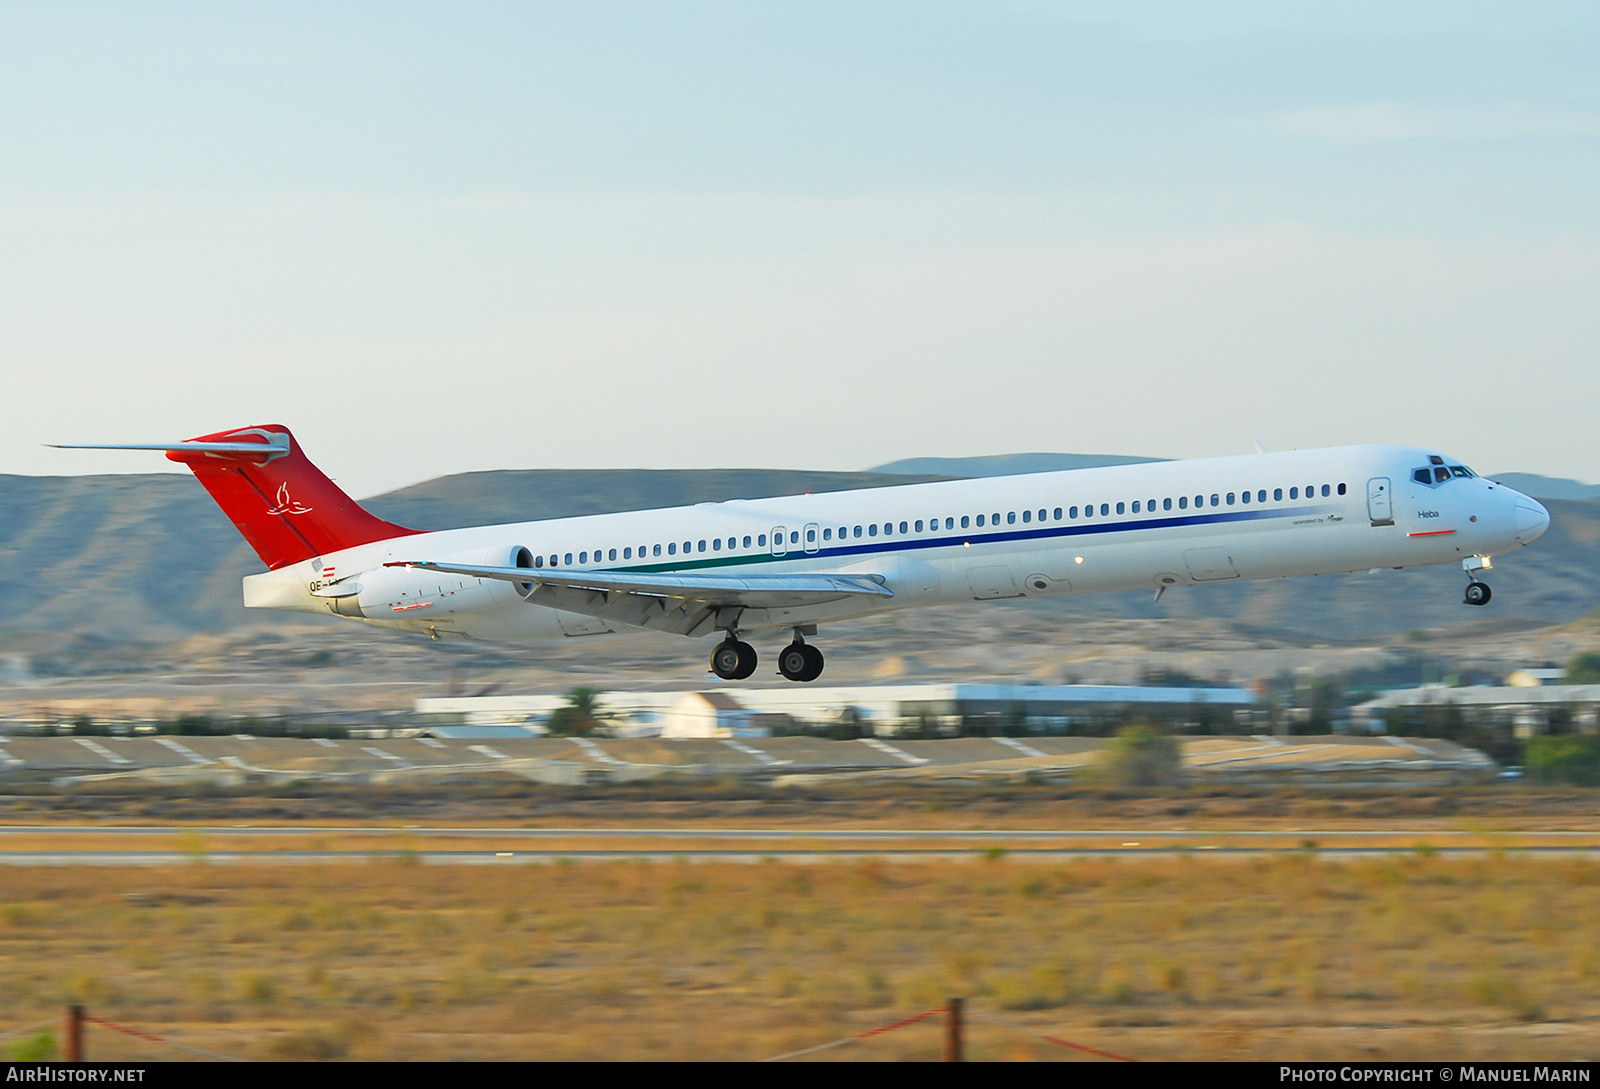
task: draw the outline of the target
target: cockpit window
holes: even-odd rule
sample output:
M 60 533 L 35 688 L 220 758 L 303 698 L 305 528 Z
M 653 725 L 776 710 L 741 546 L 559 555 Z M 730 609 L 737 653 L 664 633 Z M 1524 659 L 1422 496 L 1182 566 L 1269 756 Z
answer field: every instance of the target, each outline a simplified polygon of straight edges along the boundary
M 1441 460 L 1430 455 L 1430 460 L 1438 463 L 1431 466 L 1414 469 L 1412 473 L 1412 481 L 1430 487 L 1445 483 L 1453 478 L 1473 478 L 1477 475 L 1470 468 L 1460 465 L 1444 465 Z

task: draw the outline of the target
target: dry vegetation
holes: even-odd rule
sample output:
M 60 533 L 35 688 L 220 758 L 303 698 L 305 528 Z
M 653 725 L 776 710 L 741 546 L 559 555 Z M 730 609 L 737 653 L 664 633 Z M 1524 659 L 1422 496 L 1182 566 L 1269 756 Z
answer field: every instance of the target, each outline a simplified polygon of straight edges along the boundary
M 812 865 L 619 863 L 547 866 L 433 867 L 392 860 L 341 866 L 221 865 L 198 860 L 175 868 L 8 868 L 0 898 L 0 1032 L 58 1016 L 65 1002 L 85 1001 L 93 1015 L 247 1058 L 755 1058 L 800 1048 L 938 1004 L 949 994 L 966 994 L 976 1009 L 1123 1054 L 1155 1059 L 1595 1058 L 1599 1052 L 1600 863 L 1491 857 L 1451 861 L 1420 851 L 1360 862 L 1330 862 L 1307 853 L 1252 861 L 1157 859 L 1030 863 L 1007 858 L 921 864 L 869 860 Z M 902 1059 L 937 1056 L 938 1028 L 923 1023 L 823 1057 Z M 969 1044 L 975 1058 L 1080 1058 L 1001 1028 L 977 1024 Z M 178 1054 L 91 1025 L 90 1057 L 156 1059 Z

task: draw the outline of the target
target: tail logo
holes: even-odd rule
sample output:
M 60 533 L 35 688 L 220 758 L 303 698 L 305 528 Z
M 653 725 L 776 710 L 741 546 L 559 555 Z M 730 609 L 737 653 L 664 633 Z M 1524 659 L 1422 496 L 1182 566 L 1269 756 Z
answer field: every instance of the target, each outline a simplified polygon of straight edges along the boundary
M 291 499 L 289 492 L 288 484 L 285 480 L 278 488 L 276 497 L 278 505 L 266 512 L 270 515 L 308 514 L 314 509 Z

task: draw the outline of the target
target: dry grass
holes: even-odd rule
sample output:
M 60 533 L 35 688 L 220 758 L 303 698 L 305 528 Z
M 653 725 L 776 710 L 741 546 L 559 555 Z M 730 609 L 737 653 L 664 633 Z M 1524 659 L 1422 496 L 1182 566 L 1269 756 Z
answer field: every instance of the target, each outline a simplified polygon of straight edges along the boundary
M 1087 860 L 1055 865 L 1002 859 L 906 864 L 874 860 L 805 865 L 611 863 L 555 866 L 433 867 L 392 861 L 320 866 L 186 864 L 169 868 L 7 868 L 0 900 L 0 1032 L 57 1016 L 68 1001 L 85 1001 L 94 1015 L 235 1056 L 285 1059 L 756 1058 L 814 1044 L 966 994 L 975 1009 L 1134 1057 L 1288 1059 L 1593 1059 L 1600 1051 L 1600 1024 L 1592 1017 L 1600 975 L 1600 863 L 1503 858 L 1452 860 L 1416 853 L 1346 864 L 1305 856 L 1241 861 L 1193 859 Z M 827 1056 L 894 1059 L 935 1057 L 939 1030 L 924 1023 Z M 976 1023 L 970 1045 L 975 1058 L 1078 1058 L 999 1027 Z M 91 1025 L 90 1057 L 153 1059 L 177 1054 Z

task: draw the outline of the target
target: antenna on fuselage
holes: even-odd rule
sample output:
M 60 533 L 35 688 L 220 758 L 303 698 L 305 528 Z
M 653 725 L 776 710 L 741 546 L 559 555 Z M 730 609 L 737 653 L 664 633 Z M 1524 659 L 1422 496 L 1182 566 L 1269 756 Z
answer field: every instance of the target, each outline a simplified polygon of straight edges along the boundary
M 1259 439 L 1255 439 L 1254 442 L 1256 453 L 1261 454 L 1266 454 L 1268 451 L 1264 444 Z

